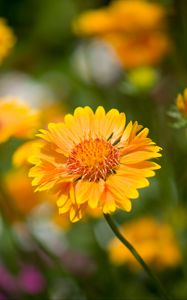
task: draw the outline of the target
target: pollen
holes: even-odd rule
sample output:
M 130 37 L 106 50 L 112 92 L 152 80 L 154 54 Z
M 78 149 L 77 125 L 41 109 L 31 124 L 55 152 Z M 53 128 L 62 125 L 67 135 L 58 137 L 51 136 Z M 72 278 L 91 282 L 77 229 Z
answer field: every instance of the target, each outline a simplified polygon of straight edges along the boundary
M 110 174 L 115 173 L 115 169 L 119 163 L 119 150 L 108 141 L 101 139 L 98 138 L 86 140 L 82 142 L 75 146 L 70 155 L 67 161 L 67 168 L 70 174 L 77 175 L 83 179 L 86 179 L 90 181 L 97 181 L 100 179 L 106 180 L 107 176 Z

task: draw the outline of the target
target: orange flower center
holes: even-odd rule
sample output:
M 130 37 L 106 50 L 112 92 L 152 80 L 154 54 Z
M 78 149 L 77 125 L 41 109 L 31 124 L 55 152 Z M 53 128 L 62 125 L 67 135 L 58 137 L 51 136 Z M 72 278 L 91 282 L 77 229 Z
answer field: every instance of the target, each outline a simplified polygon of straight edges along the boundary
M 86 140 L 82 142 L 75 146 L 69 157 L 67 161 L 67 166 L 68 170 L 71 174 L 75 174 L 79 176 L 83 179 L 86 179 L 90 181 L 96 181 L 101 178 L 105 180 L 108 175 L 114 172 L 114 168 L 119 164 L 119 151 L 109 142 L 102 139 L 96 138 L 98 139 L 94 139 Z

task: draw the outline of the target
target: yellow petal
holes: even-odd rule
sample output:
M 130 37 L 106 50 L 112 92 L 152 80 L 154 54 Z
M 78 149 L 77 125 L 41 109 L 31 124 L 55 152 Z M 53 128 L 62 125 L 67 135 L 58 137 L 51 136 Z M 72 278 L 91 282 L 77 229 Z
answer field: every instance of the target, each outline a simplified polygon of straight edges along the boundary
M 109 214 L 114 212 L 116 210 L 116 206 L 114 197 L 112 195 L 109 191 L 105 191 L 103 197 L 103 213 L 107 214 L 108 212 Z
M 95 113 L 93 125 L 93 131 L 96 138 L 102 138 L 103 136 L 103 132 L 102 130 L 104 126 L 105 122 L 104 123 L 105 119 L 105 111 L 103 107 L 101 106 L 99 106 L 96 111 Z
M 120 162 L 123 164 L 135 164 L 139 162 L 153 158 L 156 158 L 161 156 L 161 154 L 156 152 L 139 151 L 135 151 L 137 152 L 133 152 L 123 156 L 122 158 L 121 156 Z
M 95 209 L 98 205 L 99 200 L 100 202 L 101 195 L 104 189 L 104 182 L 102 181 L 98 181 L 100 182 L 91 182 L 90 188 L 88 196 L 88 204 L 90 207 L 91 208 Z

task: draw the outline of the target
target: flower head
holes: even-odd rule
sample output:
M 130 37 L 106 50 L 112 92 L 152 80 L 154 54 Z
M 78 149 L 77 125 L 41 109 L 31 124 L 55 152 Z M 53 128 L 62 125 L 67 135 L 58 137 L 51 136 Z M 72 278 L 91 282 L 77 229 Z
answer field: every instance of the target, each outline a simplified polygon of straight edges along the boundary
M 99 35 L 103 35 L 107 33 L 121 32 L 126 33 L 139 32 L 143 30 L 152 30 L 159 29 L 164 26 L 165 11 L 161 5 L 153 3 L 148 3 L 147 1 L 137 0 L 133 1 L 129 0 L 125 1 L 121 0 L 118 0 L 111 3 L 108 7 L 89 11 L 82 13 L 74 22 L 73 26 L 75 32 L 79 35 L 90 36 Z
M 108 7 L 90 11 L 84 13 L 77 18 L 73 25 L 74 30 L 77 35 L 91 37 L 96 37 L 101 39 L 113 48 L 116 53 L 120 63 L 127 69 L 147 65 L 157 64 L 163 56 L 169 51 L 171 44 L 165 30 L 165 19 L 166 13 L 162 5 L 152 3 L 142 0 L 129 0 L 125 1 L 121 0 L 117 0 L 112 2 Z
M 160 223 L 151 217 L 145 217 L 138 220 L 132 221 L 128 223 L 121 226 L 121 230 L 125 235 L 128 240 L 135 246 L 142 257 L 144 257 L 145 261 L 150 264 L 159 269 L 162 269 L 166 267 L 172 267 L 176 266 L 180 263 L 181 259 L 180 252 L 176 242 L 176 239 L 173 232 L 171 227 L 167 224 L 163 223 Z M 128 250 L 121 243 L 117 238 L 112 239 L 108 246 L 109 256 L 112 262 L 117 265 L 121 265 L 125 263 L 129 264 L 129 265 L 137 268 L 140 266 Z
M 130 121 L 125 128 L 126 118 L 124 113 L 119 113 L 117 109 L 112 109 L 106 114 L 103 107 L 98 107 L 95 114 L 90 107 L 80 107 L 75 110 L 74 115 L 69 114 L 65 116 L 64 123 L 50 123 L 47 130 L 40 130 L 39 136 L 43 141 L 43 145 L 40 145 L 38 154 L 30 158 L 34 165 L 30 172 L 30 176 L 34 178 L 32 184 L 36 187 L 36 191 L 51 190 L 58 196 L 57 206 L 58 204 L 60 214 L 70 212 L 70 219 L 74 222 L 82 218 L 82 214 L 87 210 L 87 206 L 93 209 L 98 208 L 102 211 L 100 212 L 109 213 L 115 212 L 116 208 L 121 208 L 127 211 L 131 211 L 131 203 L 130 199 L 136 199 L 139 195 L 137 189 L 150 185 L 146 177 L 154 176 L 154 170 L 161 167 L 154 162 L 149 161 L 150 159 L 160 157 L 160 149 L 148 136 L 148 129 L 144 128 L 136 122 L 134 124 Z
M 104 9 L 99 9 L 101 10 L 92 10 L 84 13 L 74 22 L 73 27 L 77 35 L 98 35 L 112 31 L 114 26 L 113 21 L 109 16 L 108 12 Z
M 9 216 L 6 217 L 12 221 L 10 222 L 14 222 L 21 219 L 25 217 L 32 212 L 33 209 L 39 204 L 39 200 L 40 200 L 37 194 L 33 192 L 33 191 L 30 179 L 27 175 L 28 171 L 25 171 L 27 170 L 20 168 L 22 169 L 16 169 L 8 172 L 4 177 L 3 183 L 6 190 L 7 194 L 11 199 L 11 204 L 14 209 L 14 211 L 10 211 Z
M 130 35 L 125 35 L 120 33 L 118 34 L 108 34 L 103 37 L 104 41 L 110 44 L 116 53 L 119 60 L 122 66 L 128 69 L 139 67 L 146 65 L 154 65 L 159 62 L 161 57 L 165 55 L 168 51 L 169 47 L 169 41 L 166 35 L 160 32 L 155 31 L 151 32 L 144 32 L 136 34 Z
M 177 98 L 176 99 L 176 105 L 179 112 L 185 117 L 187 117 L 187 88 L 186 88 L 183 93 L 183 96 L 182 94 L 178 94 Z
M 13 33 L 11 29 L 7 26 L 6 21 L 2 18 L 0 18 L 0 63 L 2 62 L 4 58 L 8 55 L 12 47 L 14 46 L 15 42 L 15 38 Z
M 22 291 L 23 291 L 29 294 L 33 295 L 41 293 L 44 289 L 46 284 L 43 276 L 39 269 L 33 265 L 24 265 L 17 279 L 18 283 L 18 285 Z
M 35 111 L 34 111 L 30 108 L 24 103 L 19 102 L 18 99 L 10 99 L 8 99 L 4 98 L 0 99 L 0 143 L 7 141 L 10 137 L 27 138 L 32 137 L 39 125 L 39 114 Z

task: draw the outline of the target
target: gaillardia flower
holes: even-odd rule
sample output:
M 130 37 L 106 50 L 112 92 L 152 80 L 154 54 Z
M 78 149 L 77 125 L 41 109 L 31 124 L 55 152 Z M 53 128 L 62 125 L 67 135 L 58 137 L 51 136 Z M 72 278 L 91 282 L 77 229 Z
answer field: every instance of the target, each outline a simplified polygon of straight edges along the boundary
M 148 136 L 148 129 L 144 128 L 136 122 L 134 124 L 130 121 L 125 128 L 126 118 L 125 113 L 119 113 L 117 109 L 112 109 L 106 114 L 103 107 L 98 107 L 95 114 L 90 107 L 79 107 L 75 110 L 73 115 L 69 114 L 65 116 L 63 123 L 50 123 L 47 130 L 40 130 L 39 136 L 43 141 L 43 145 L 39 145 L 39 151 L 37 155 L 33 155 L 30 159 L 35 166 L 30 170 L 30 176 L 34 178 L 32 182 L 33 186 L 37 186 L 36 191 L 51 190 L 58 196 L 57 204 L 59 208 L 59 214 L 70 212 L 70 220 L 74 222 L 82 218 L 83 213 L 89 208 L 98 208 L 104 213 L 113 213 L 118 207 L 127 211 L 131 211 L 131 203 L 130 199 L 136 199 L 139 195 L 137 189 L 145 187 L 149 185 L 147 178 L 155 175 L 154 170 L 161 168 L 157 163 L 148 160 L 162 156 L 159 152 L 161 150 Z
M 142 0 L 117 0 L 111 2 L 109 6 L 99 9 L 84 12 L 74 21 L 73 26 L 74 32 L 79 36 L 87 37 L 100 39 L 109 45 L 114 51 L 122 67 L 126 69 L 157 64 L 170 51 L 171 43 L 167 33 L 166 11 L 163 6 L 157 3 L 152 3 Z
M 32 109 L 24 103 L 19 101 L 19 99 L 9 98 L 0 98 L 0 143 L 7 141 L 8 139 L 12 137 L 23 138 L 31 138 L 35 132 L 39 125 L 39 113 L 36 111 Z
M 154 267 L 160 270 L 167 268 L 174 267 L 178 266 L 181 261 L 181 257 L 179 247 L 178 247 L 176 238 L 171 226 L 168 224 L 160 222 L 152 217 L 142 217 L 142 218 L 132 221 L 121 226 L 121 232 L 125 234 L 126 238 L 136 247 L 142 257 L 144 257 L 145 261 Z M 110 260 L 116 265 L 120 265 L 127 264 L 135 269 L 139 268 L 139 264 L 129 251 L 124 246 L 116 237 L 109 242 L 108 249 Z
M 40 204 L 42 200 L 42 196 L 44 199 L 43 193 L 40 193 L 40 196 L 33 192 L 33 190 L 30 178 L 27 177 L 28 171 L 25 169 L 21 168 L 19 169 L 14 169 L 10 171 L 6 174 L 5 175 L 3 179 L 3 184 L 6 190 L 7 195 L 10 197 L 11 201 L 11 206 L 15 210 L 10 210 L 10 214 L 5 216 L 9 221 L 14 222 L 18 221 L 19 220 L 28 216 L 36 206 Z

